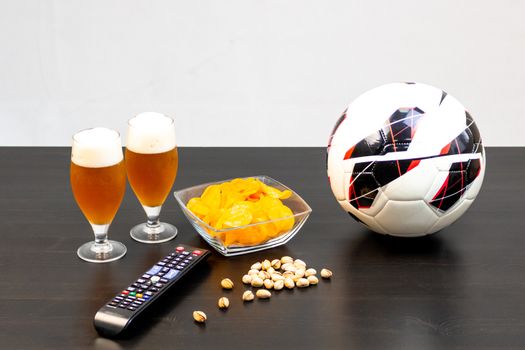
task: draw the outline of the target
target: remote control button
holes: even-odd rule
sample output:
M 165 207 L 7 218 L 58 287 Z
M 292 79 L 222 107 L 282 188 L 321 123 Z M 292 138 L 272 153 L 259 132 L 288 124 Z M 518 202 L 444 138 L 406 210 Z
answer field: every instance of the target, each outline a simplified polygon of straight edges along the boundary
M 188 264 L 190 261 L 187 259 L 183 261 L 183 263 Z
M 169 280 L 165 278 L 161 278 L 160 281 L 161 283 L 165 283 L 169 282 Z M 165 275 L 164 277 L 166 277 Z
M 165 274 L 164 279 L 170 280 L 174 278 L 179 272 L 179 271 L 172 269 L 167 273 Z
M 200 250 L 194 250 L 192 253 L 193 255 L 198 256 L 202 255 L 202 251 Z
M 156 283 L 155 286 L 155 287 L 159 288 L 163 287 L 164 284 L 160 283 Z
M 181 270 L 184 268 L 182 266 L 178 265 L 175 267 L 177 270 Z
M 162 272 L 166 273 L 167 272 L 170 270 L 168 267 L 164 267 L 162 270 Z
M 138 301 L 140 301 L 142 303 L 146 301 L 146 299 L 150 298 L 149 297 L 148 295 L 148 298 L 144 298 L 147 296 L 143 296 L 145 297 L 138 299 Z
M 193 257 L 192 256 L 188 256 L 187 258 L 186 256 L 186 260 L 193 260 Z
M 152 296 L 154 293 L 151 291 L 147 291 L 146 294 L 145 292 L 143 297 L 145 298 L 147 296 Z
M 126 306 L 127 305 L 123 305 L 121 304 L 117 306 L 120 308 L 124 308 L 125 310 Z
M 142 284 L 146 282 L 146 280 L 142 278 L 141 278 L 137 280 L 137 283 Z
M 145 273 L 149 275 L 154 275 L 158 273 L 162 268 L 162 267 L 158 265 L 154 265 L 150 270 Z
M 137 293 L 136 296 L 138 298 L 142 298 L 143 294 L 141 293 Z
M 147 300 L 152 296 L 148 295 L 144 295 L 143 299 L 146 300 Z
M 127 308 L 127 309 L 131 311 L 135 311 L 137 309 L 135 307 L 131 306 Z
M 130 294 L 129 293 L 129 291 L 127 290 L 125 290 L 121 292 L 121 294 L 126 295 Z
M 164 267 L 166 263 L 162 261 L 161 261 L 156 264 L 162 267 L 163 265 Z
M 150 291 L 154 293 L 159 291 L 157 288 L 153 287 L 154 288 L 150 288 Z
M 179 265 L 183 267 L 187 266 L 187 264 L 185 263 L 180 263 Z
M 138 283 L 134 283 L 133 282 L 132 287 L 138 288 L 140 285 Z
M 140 288 L 144 290 L 147 290 L 148 289 L 150 285 L 148 284 L 144 284 L 140 285 Z
M 152 276 L 150 280 L 151 282 L 151 283 L 155 284 L 156 283 L 160 280 L 160 277 L 158 276 Z
M 156 274 L 158 275 L 156 276 L 160 277 L 164 276 L 165 273 L 164 272 L 160 272 Z
M 173 268 L 175 265 L 171 263 L 166 265 L 168 268 Z
M 186 251 L 182 252 L 183 255 L 189 255 L 190 253 Z
M 147 280 L 148 279 L 152 276 L 148 274 L 144 274 L 142 277 L 142 278 Z
M 130 292 L 132 292 L 136 290 L 136 289 L 132 287 L 128 287 L 127 290 Z
M 181 252 L 184 251 L 184 247 L 180 246 L 179 245 L 176 249 L 177 252 Z

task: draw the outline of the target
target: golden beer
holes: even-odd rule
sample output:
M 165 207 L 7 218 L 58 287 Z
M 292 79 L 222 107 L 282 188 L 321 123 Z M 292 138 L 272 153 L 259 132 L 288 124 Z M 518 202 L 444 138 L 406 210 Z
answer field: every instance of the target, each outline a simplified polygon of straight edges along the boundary
M 176 178 L 178 167 L 178 154 L 176 143 L 174 120 L 162 114 L 153 112 L 145 112 L 138 115 L 128 121 L 128 130 L 125 155 L 126 159 L 126 168 L 130 184 L 145 212 L 147 217 L 147 222 L 134 226 L 130 231 L 130 236 L 137 241 L 144 243 L 162 243 L 174 238 L 177 234 L 177 228 L 169 223 L 160 222 L 159 217 L 162 206 L 167 197 Z
M 177 175 L 178 167 L 178 152 L 176 147 L 168 151 L 160 153 L 139 153 L 126 149 L 125 155 L 126 159 L 126 166 L 129 182 L 134 192 L 143 206 L 152 207 L 161 206 L 164 202 L 170 192 Z
M 99 225 L 103 225 L 111 223 L 119 207 L 124 196 L 126 185 L 126 175 L 124 161 L 121 161 L 115 165 L 102 167 L 84 167 L 71 162 L 70 173 L 70 180 L 74 196 L 82 212 L 91 224 Z
M 113 261 L 125 256 L 127 249 L 122 243 L 108 239 L 108 233 L 109 227 L 119 207 L 124 195 L 126 187 L 126 175 L 120 135 L 115 130 L 98 127 L 79 131 L 73 137 L 73 142 L 71 154 L 70 173 L 70 181 L 74 197 L 83 214 L 90 223 L 95 237 L 94 241 L 88 242 L 80 246 L 77 251 L 77 255 L 85 261 L 99 263 Z

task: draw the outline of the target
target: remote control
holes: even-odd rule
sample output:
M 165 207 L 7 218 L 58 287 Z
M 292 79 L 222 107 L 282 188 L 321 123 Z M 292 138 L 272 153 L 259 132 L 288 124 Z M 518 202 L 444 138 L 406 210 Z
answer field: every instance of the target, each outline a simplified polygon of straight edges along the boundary
M 94 318 L 94 325 L 99 334 L 109 337 L 114 337 L 120 334 L 144 311 L 156 300 L 161 297 L 164 293 L 199 263 L 205 260 L 210 255 L 209 251 L 184 245 L 179 245 L 174 251 L 163 258 L 154 265 L 128 287 L 120 292 L 112 299 L 98 310 Z

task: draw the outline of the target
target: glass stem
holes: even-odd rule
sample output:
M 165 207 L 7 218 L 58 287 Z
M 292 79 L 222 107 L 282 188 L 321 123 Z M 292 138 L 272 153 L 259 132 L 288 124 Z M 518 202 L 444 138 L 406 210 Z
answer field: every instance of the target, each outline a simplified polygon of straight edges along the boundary
M 95 237 L 95 243 L 91 248 L 94 252 L 99 253 L 103 253 L 111 251 L 112 247 L 108 240 L 108 231 L 110 224 L 99 225 L 95 224 L 91 224 Z
M 146 229 L 148 234 L 159 234 L 162 229 L 159 219 L 160 213 L 162 206 L 153 207 L 143 206 L 144 209 L 146 213 L 147 217 Z
M 155 218 L 148 217 L 147 224 L 147 226 L 151 228 L 155 228 L 160 226 L 160 222 L 157 215 L 157 217 Z

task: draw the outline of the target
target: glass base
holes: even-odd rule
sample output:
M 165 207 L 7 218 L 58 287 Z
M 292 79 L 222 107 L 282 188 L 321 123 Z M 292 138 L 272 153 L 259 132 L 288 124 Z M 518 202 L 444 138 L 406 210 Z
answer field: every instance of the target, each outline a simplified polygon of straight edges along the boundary
M 130 230 L 130 236 L 135 240 L 142 243 L 147 243 L 151 244 L 160 243 L 166 242 L 176 237 L 178 232 L 177 228 L 173 225 L 166 223 L 161 222 L 158 226 L 154 227 L 149 226 L 145 223 L 137 225 Z
M 93 242 L 89 242 L 84 244 L 78 248 L 77 253 L 78 257 L 86 261 L 96 263 L 102 263 L 109 262 L 117 260 L 121 258 L 126 254 L 127 250 L 126 246 L 118 241 L 109 240 L 105 243 L 101 244 Z

